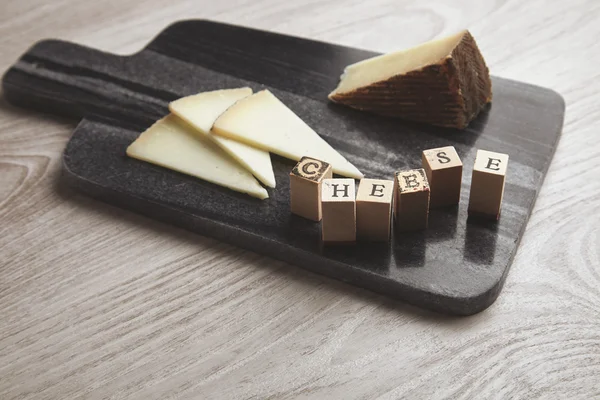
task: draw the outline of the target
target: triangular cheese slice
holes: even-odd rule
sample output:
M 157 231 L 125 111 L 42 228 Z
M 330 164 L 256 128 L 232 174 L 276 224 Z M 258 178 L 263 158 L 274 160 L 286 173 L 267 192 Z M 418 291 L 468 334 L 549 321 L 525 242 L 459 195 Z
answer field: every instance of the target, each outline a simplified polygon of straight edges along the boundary
M 382 115 L 397 117 L 440 126 L 459 128 L 465 128 L 492 99 L 491 82 L 488 69 L 473 37 L 465 30 L 453 35 L 428 42 L 412 48 L 375 57 L 350 65 L 345 69 L 338 86 L 328 97 L 333 101 L 354 108 Z
M 240 88 L 238 89 L 227 89 L 201 93 L 179 99 L 169 104 L 170 111 L 185 121 L 193 127 L 201 134 L 213 140 L 226 152 L 246 168 L 263 183 L 267 186 L 274 188 L 276 184 L 269 152 L 229 139 L 215 135 L 211 132 L 211 128 L 217 118 L 239 100 L 252 94 L 252 88 Z
M 361 179 L 363 174 L 334 149 L 292 111 L 287 107 L 268 90 L 264 90 L 253 95 L 240 100 L 220 116 L 213 126 L 213 132 L 219 135 L 243 142 L 290 159 L 298 161 L 305 156 L 315 158 L 328 163 L 332 166 L 333 172 L 345 176 Z
M 140 135 L 126 150 L 128 156 L 199 178 L 218 185 L 262 199 L 268 198 L 268 193 L 249 172 L 226 153 L 210 139 L 197 136 L 193 133 L 193 129 L 172 114 L 158 121 Z

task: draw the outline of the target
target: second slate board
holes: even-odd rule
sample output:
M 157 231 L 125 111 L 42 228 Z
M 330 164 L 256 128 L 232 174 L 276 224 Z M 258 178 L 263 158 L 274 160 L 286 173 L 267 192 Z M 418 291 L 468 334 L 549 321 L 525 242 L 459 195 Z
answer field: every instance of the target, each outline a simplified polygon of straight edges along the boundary
M 451 314 L 469 315 L 485 309 L 498 297 L 559 138 L 563 125 L 564 103 L 561 96 L 550 90 L 493 77 L 494 102 L 466 131 L 453 131 L 370 115 L 327 102 L 344 66 L 375 55 L 371 52 L 201 20 L 176 22 L 157 36 L 145 49 L 131 56 L 117 56 L 70 43 L 50 40 L 36 43 L 3 77 L 4 97 L 14 105 L 82 118 L 64 152 L 64 176 L 74 187 L 98 199 L 360 286 L 423 307 Z M 264 202 L 191 177 L 128 158 L 124 150 L 147 126 L 168 113 L 167 102 L 197 92 L 243 86 L 269 89 L 368 177 L 391 179 L 395 170 L 420 167 L 422 149 L 453 145 L 465 163 L 460 207 L 453 210 L 432 210 L 429 228 L 423 232 L 393 235 L 392 244 L 321 247 L 319 241 L 319 225 L 292 215 L 289 210 L 289 172 L 295 163 L 272 155 L 277 185 Z M 498 223 L 481 223 L 467 218 L 466 210 L 473 162 L 477 148 L 510 154 L 510 160 L 501 219 Z

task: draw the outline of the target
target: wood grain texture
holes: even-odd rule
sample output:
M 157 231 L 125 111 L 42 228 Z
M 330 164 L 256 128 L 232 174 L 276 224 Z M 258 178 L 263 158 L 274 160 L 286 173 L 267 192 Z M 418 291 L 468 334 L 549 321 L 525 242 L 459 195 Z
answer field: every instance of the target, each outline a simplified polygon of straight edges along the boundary
M 504 289 L 496 304 L 474 317 L 455 319 L 421 311 L 313 274 L 89 200 L 56 185 L 62 151 L 75 122 L 14 109 L 3 103 L 0 109 L 0 398 L 380 398 L 552 398 L 587 399 L 600 397 L 600 179 L 600 147 L 596 132 L 600 116 L 597 106 L 600 4 L 594 1 L 471 1 L 449 2 L 383 1 L 294 2 L 272 1 L 169 2 L 120 0 L 93 3 L 62 0 L 54 2 L 10 1 L 0 5 L 0 70 L 4 71 L 34 40 L 56 37 L 123 54 L 137 51 L 156 32 L 178 18 L 208 18 L 379 51 L 394 50 L 466 27 L 473 33 L 493 74 L 553 88 L 565 96 L 568 105 L 564 133 Z

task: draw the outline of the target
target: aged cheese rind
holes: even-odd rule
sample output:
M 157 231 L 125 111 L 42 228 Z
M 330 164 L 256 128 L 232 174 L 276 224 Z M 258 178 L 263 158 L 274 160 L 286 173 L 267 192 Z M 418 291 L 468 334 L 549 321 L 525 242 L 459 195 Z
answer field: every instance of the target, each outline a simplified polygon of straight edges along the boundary
M 126 150 L 128 156 L 196 177 L 215 184 L 262 199 L 268 198 L 268 193 L 248 171 L 227 154 L 216 144 L 208 138 L 197 136 L 187 124 L 172 114 L 158 121 L 140 135 Z
M 382 115 L 401 118 L 435 125 L 462 129 L 466 127 L 492 99 L 492 89 L 488 69 L 474 39 L 468 31 L 463 31 L 455 35 L 401 52 L 376 57 L 347 67 L 339 86 L 328 97 L 333 101 L 354 108 Z M 391 71 L 394 64 L 398 64 L 397 72 L 381 80 L 381 70 Z M 411 57 L 418 61 L 414 63 L 400 61 Z M 353 85 L 351 81 L 364 82 L 362 86 Z M 368 80 L 369 75 L 377 78 L 372 83 Z
M 230 107 L 238 101 L 252 94 L 252 89 L 247 88 L 227 89 L 201 93 L 179 99 L 169 104 L 170 111 L 191 125 L 197 133 L 211 139 L 225 151 L 247 169 L 265 185 L 274 188 L 276 184 L 269 152 L 226 138 L 212 134 L 211 128 L 217 118 Z
M 340 154 L 334 149 L 298 116 L 271 93 L 267 89 L 239 101 L 219 117 L 213 126 L 212 131 L 221 136 L 227 137 L 276 154 L 297 161 L 306 156 L 323 161 L 331 165 L 334 173 L 345 176 L 361 179 L 364 175 Z

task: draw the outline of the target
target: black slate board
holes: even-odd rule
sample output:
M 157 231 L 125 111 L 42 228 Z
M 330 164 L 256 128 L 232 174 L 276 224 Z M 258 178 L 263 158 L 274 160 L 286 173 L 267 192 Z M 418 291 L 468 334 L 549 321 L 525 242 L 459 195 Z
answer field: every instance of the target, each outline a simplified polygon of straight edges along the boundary
M 357 285 L 440 312 L 467 315 L 486 309 L 498 296 L 560 136 L 564 114 L 563 97 L 550 90 L 499 78 L 493 78 L 494 102 L 466 131 L 456 131 L 374 116 L 329 103 L 326 97 L 346 65 L 376 54 L 371 52 L 201 20 L 176 22 L 157 36 L 144 50 L 130 56 L 117 56 L 62 41 L 46 40 L 36 44 L 3 76 L 4 97 L 14 105 L 82 118 L 64 152 L 64 177 L 75 187 L 96 198 Z M 428 231 L 394 235 L 392 243 L 323 248 L 319 242 L 319 225 L 289 214 L 289 172 L 295 163 L 273 156 L 277 187 L 266 201 L 257 200 L 190 177 L 125 157 L 125 149 L 140 132 L 165 113 L 170 100 L 197 92 L 249 85 L 255 90 L 268 88 L 370 178 L 390 178 L 395 170 L 419 167 L 421 149 L 453 145 L 465 163 L 460 207 L 451 210 L 432 210 Z M 510 154 L 510 159 L 501 220 L 496 223 L 467 219 L 466 211 L 472 167 L 477 147 Z

